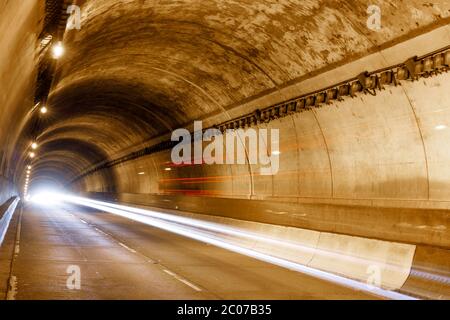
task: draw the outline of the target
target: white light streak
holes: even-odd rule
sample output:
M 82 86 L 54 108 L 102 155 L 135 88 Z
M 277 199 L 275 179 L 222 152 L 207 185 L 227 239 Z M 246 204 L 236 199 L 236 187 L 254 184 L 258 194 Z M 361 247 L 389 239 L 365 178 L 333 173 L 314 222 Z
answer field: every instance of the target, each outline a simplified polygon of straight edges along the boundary
M 384 298 L 405 300 L 414 299 L 413 297 L 393 291 L 377 287 L 368 287 L 366 283 L 350 279 L 331 273 L 312 268 L 301 264 L 278 257 L 276 257 L 231 243 L 220 237 L 220 235 L 224 234 L 262 241 L 276 245 L 281 246 L 295 247 L 304 251 L 313 250 L 313 248 L 265 237 L 215 223 L 201 221 L 201 220 L 183 217 L 137 208 L 72 196 L 59 195 L 51 193 L 45 193 L 31 198 L 35 202 L 50 205 L 63 201 L 96 209 L 110 213 L 155 227 L 193 239 L 210 244 L 263 261 L 331 282 L 358 290 L 365 291 Z M 326 254 L 333 254 L 329 252 Z

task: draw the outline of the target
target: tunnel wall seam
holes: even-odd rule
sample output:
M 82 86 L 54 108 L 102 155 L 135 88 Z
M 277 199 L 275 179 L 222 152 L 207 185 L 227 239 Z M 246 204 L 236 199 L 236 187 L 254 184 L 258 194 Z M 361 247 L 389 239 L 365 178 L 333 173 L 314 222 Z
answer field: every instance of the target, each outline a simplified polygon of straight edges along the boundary
M 334 198 L 334 187 L 333 168 L 332 161 L 328 144 L 321 125 L 320 122 L 317 117 L 315 110 L 313 110 L 312 113 L 313 114 L 321 134 L 324 144 L 326 150 L 329 163 L 330 177 L 330 198 Z
M 419 118 L 418 117 L 415 109 L 410 97 L 404 88 L 402 88 L 404 92 L 405 96 L 408 100 L 410 107 L 415 119 L 418 131 L 419 132 L 422 145 L 423 149 L 424 157 L 425 168 L 427 175 L 426 179 L 427 181 L 427 198 L 429 201 L 430 197 L 430 186 L 429 169 L 427 153 L 426 146 Z

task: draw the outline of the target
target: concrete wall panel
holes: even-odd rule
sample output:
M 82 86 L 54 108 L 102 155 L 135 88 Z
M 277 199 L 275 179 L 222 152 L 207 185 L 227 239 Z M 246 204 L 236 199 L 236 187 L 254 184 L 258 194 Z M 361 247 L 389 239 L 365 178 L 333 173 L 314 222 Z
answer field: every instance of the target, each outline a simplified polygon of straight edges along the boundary
M 450 74 L 446 73 L 439 76 L 421 80 L 415 83 L 408 82 L 404 84 L 404 89 L 415 113 L 422 133 L 424 146 L 427 156 L 427 164 L 429 175 L 429 198 L 435 200 L 446 200 L 450 199 L 450 189 L 448 186 L 450 179 L 450 149 L 447 142 L 450 141 L 450 85 Z
M 317 117 L 322 129 L 327 143 L 333 169 L 333 193 L 336 198 L 383 198 L 426 199 L 428 191 L 426 163 L 420 134 L 414 114 L 402 87 L 393 87 L 384 91 L 378 92 L 377 96 L 361 95 L 354 99 L 348 98 L 332 107 L 325 107 L 316 111 Z
M 328 198 L 332 198 L 332 178 L 330 162 L 327 145 L 320 127 L 314 112 L 304 112 L 292 116 L 295 126 L 297 147 L 298 159 L 299 197 Z

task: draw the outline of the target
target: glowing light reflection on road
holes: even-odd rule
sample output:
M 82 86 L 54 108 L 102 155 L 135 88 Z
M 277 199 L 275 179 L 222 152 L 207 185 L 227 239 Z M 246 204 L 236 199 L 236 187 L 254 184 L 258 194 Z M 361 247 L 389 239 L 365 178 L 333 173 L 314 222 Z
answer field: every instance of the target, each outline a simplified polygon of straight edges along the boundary
M 211 234 L 211 231 L 219 233 L 249 238 L 274 244 L 293 246 L 299 245 L 286 243 L 279 240 L 261 237 L 261 236 L 236 230 L 219 224 L 166 214 L 153 211 L 89 199 L 80 197 L 50 193 L 46 193 L 32 197 L 31 201 L 43 205 L 56 205 L 65 202 L 83 206 L 100 210 L 139 222 L 206 243 L 260 260 L 318 278 L 358 290 L 365 291 L 384 298 L 406 300 L 414 300 L 415 298 L 407 295 L 377 287 L 361 282 L 316 269 L 290 261 L 227 242 Z

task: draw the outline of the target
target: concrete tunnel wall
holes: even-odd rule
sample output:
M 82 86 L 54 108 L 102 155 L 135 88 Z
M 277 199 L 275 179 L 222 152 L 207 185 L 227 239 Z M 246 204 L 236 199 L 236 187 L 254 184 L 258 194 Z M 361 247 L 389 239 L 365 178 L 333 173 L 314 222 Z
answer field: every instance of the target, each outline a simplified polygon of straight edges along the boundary
M 252 3 L 228 2 L 195 3 L 182 1 L 172 4 L 143 1 L 135 5 L 111 0 L 93 1 L 77 1 L 82 10 L 81 30 L 68 30 L 63 38 L 68 53 L 58 64 L 48 102 L 50 111 L 41 132 L 33 132 L 32 93 L 37 35 L 42 27 L 44 7 L 31 0 L 18 3 L 3 3 L 3 27 L 12 31 L 3 35 L 2 42 L 12 44 L 3 52 L 2 83 L 1 145 L 3 149 L 2 174 L 17 188 L 22 182 L 29 144 L 36 134 L 40 147 L 33 166 L 32 187 L 43 181 L 66 184 L 90 167 L 166 136 L 173 130 L 201 119 L 209 125 L 312 91 L 356 75 L 365 70 L 372 70 L 402 62 L 411 56 L 424 54 L 449 44 L 447 1 L 437 1 L 424 7 L 419 1 L 407 2 L 401 9 L 388 0 L 379 3 L 384 14 L 382 31 L 374 32 L 366 28 L 367 4 L 364 0 L 338 3 L 314 0 L 300 6 L 296 1 L 285 0 L 274 6 L 266 1 Z M 280 173 L 273 176 L 260 176 L 256 166 L 187 166 L 166 168 L 170 165 L 169 152 L 163 152 L 129 162 L 87 177 L 71 188 L 82 192 L 118 193 L 124 198 L 195 210 L 208 206 L 218 209 L 217 214 L 231 215 L 223 201 L 232 198 L 239 202 L 228 202 L 230 211 L 242 208 L 236 215 L 243 218 L 392 240 L 447 246 L 448 176 L 448 150 L 439 147 L 448 139 L 447 91 L 441 89 L 449 82 L 446 74 L 412 83 L 406 82 L 400 87 L 391 87 L 374 97 L 365 96 L 273 121 L 266 126 L 280 129 Z M 373 231 L 369 226 L 381 217 L 385 225 Z M 386 207 L 416 210 L 396 210 L 384 215 L 381 209 Z
M 273 176 L 260 176 L 258 166 L 244 165 L 199 165 L 173 166 L 168 150 L 118 165 L 87 176 L 74 187 L 91 195 L 131 203 L 217 216 L 203 219 L 227 224 L 234 217 L 233 226 L 243 227 L 277 239 L 283 235 L 291 241 L 314 249 L 312 257 L 308 256 L 306 264 L 316 268 L 362 281 L 366 279 L 367 266 L 352 262 L 338 263 L 339 259 L 326 257 L 321 251 L 337 253 L 345 257 L 366 257 L 370 261 L 377 261 L 382 268 L 383 286 L 429 298 L 448 298 L 448 286 L 424 279 L 421 275 L 431 270 L 446 277 L 449 265 L 448 250 L 450 244 L 448 211 L 449 207 L 448 178 L 450 154 L 445 146 L 450 137 L 450 92 L 444 89 L 449 83 L 449 73 L 413 82 L 404 82 L 398 87 L 389 87 L 373 96 L 363 95 L 327 106 L 288 116 L 258 127 L 280 129 L 280 173 Z M 382 51 L 345 66 L 345 72 L 340 68 L 303 84 L 303 93 L 325 83 L 324 78 L 342 80 L 361 71 L 363 66 L 371 66 L 372 70 L 403 61 L 414 51 L 418 54 L 445 46 L 450 40 L 449 27 L 444 27 L 409 42 Z M 242 108 L 251 112 L 255 106 L 280 102 L 295 95 L 299 90 L 289 88 L 277 96 L 264 97 Z M 273 247 L 251 244 L 251 249 L 276 255 L 303 263 L 303 254 L 275 251 Z M 113 171 L 114 183 L 106 179 L 103 171 Z M 260 227 L 241 219 L 266 223 Z M 276 227 L 272 224 L 293 226 L 297 228 Z M 206 123 L 213 124 L 218 119 L 207 119 Z M 394 264 L 397 272 L 390 275 Z
M 446 188 L 450 173 L 450 152 L 443 145 L 450 137 L 450 131 L 445 128 L 449 125 L 450 113 L 448 104 L 450 92 L 442 89 L 450 79 L 448 73 L 435 77 L 391 88 L 373 97 L 368 95 L 346 100 L 337 104 L 275 120 L 257 128 L 280 129 L 280 168 L 278 174 L 267 176 L 258 174 L 260 167 L 249 165 L 195 165 L 177 166 L 172 164 L 170 150 L 124 163 L 114 168 L 117 178 L 116 191 L 121 193 L 180 194 L 216 196 L 236 198 L 302 202 L 314 201 L 357 204 L 379 204 L 400 206 L 404 202 L 406 206 L 435 207 L 448 208 L 450 199 L 450 189 Z M 86 191 L 99 192 L 110 190 L 109 182 L 92 175 L 86 178 Z M 140 172 L 146 173 L 139 177 Z
M 21 1 L 0 1 L 0 41 L 2 49 L 0 53 L 0 205 L 13 196 L 18 194 L 16 175 L 21 175 L 20 169 L 16 167 L 17 161 L 23 156 L 22 152 L 26 144 L 31 143 L 29 137 L 20 135 L 30 117 L 30 109 L 33 105 L 36 67 L 35 54 L 36 40 L 40 23 L 39 18 L 43 13 L 43 6 L 41 2 L 29 0 Z
M 178 1 L 174 3 L 149 1 L 77 0 L 82 10 L 82 29 L 66 31 L 63 41 L 67 51 L 57 66 L 48 102 L 49 114 L 41 131 L 33 132 L 33 96 L 37 41 L 44 18 L 43 1 L 24 0 L 0 3 L 0 27 L 9 31 L 0 35 L 0 40 L 8 49 L 0 52 L 1 88 L 0 140 L 1 174 L 0 204 L 21 189 L 29 144 L 36 138 L 40 146 L 33 167 L 32 185 L 37 189 L 46 182 L 95 196 L 127 202 L 272 224 L 268 234 L 279 227 L 273 225 L 291 226 L 331 237 L 327 245 L 339 247 L 344 252 L 373 253 L 374 238 L 402 243 L 388 244 L 380 259 L 398 257 L 388 249 L 405 244 L 409 249 L 405 271 L 396 288 L 401 286 L 412 266 L 448 267 L 450 190 L 450 152 L 447 148 L 450 132 L 448 73 L 414 82 L 403 81 L 400 87 L 388 87 L 374 97 L 367 95 L 278 119 L 258 127 L 280 129 L 280 172 L 273 176 L 261 176 L 254 165 L 172 166 L 169 151 L 160 152 L 99 171 L 71 184 L 72 180 L 89 168 L 167 138 L 172 130 L 190 125 L 200 119 L 209 126 L 345 80 L 364 71 L 390 66 L 446 46 L 450 41 L 448 1 L 408 1 L 399 6 L 392 0 L 378 1 L 383 13 L 383 28 L 379 33 L 366 29 L 367 1 L 305 1 L 281 0 L 275 5 L 270 1 Z M 428 283 L 417 286 L 411 273 L 405 285 L 423 289 Z
M 212 214 L 244 219 L 417 244 L 425 244 L 446 247 L 450 246 L 448 211 L 450 207 L 450 151 L 444 147 L 450 139 L 450 91 L 444 89 L 450 81 L 449 73 L 414 82 L 406 81 L 397 87 L 389 87 L 373 96 L 363 95 L 327 106 L 295 114 L 263 124 L 259 128 L 280 129 L 280 169 L 278 174 L 271 176 L 260 175 L 258 165 L 193 165 L 173 166 L 169 150 L 120 164 L 85 177 L 76 187 L 82 191 L 99 194 L 114 191 L 115 197 L 123 201 L 205 213 L 205 207 Z M 375 68 L 385 67 L 396 59 L 401 59 L 399 52 L 405 56 L 421 47 L 429 48 L 430 43 L 437 47 L 450 41 L 449 27 L 443 27 L 409 43 L 409 50 L 396 46 L 346 66 L 348 72 L 360 73 L 365 62 Z M 104 179 L 104 171 L 113 171 L 114 181 Z M 340 70 L 330 71 L 336 75 Z
M 284 0 L 275 4 L 264 0 L 252 2 L 229 1 L 179 1 L 175 2 L 133 1 L 118 2 L 114 0 L 90 1 L 76 1 L 81 7 L 81 30 L 66 30 L 63 41 L 67 52 L 58 65 L 48 101 L 50 112 L 44 129 L 37 133 L 41 147 L 32 179 L 56 178 L 66 183 L 101 161 L 113 159 L 131 149 L 148 144 L 175 129 L 189 125 L 195 120 L 224 119 L 240 115 L 241 105 L 261 99 L 267 104 L 270 95 L 281 97 L 280 91 L 293 83 L 299 84 L 315 75 L 348 63 L 363 56 L 446 24 L 448 17 L 447 1 L 436 1 L 431 5 L 423 6 L 420 2 L 409 2 L 399 9 L 392 0 L 380 2 L 381 10 L 389 13 L 384 16 L 384 29 L 378 33 L 367 29 L 367 1 L 344 1 L 340 3 L 320 0 L 302 1 Z M 251 192 L 235 184 L 232 192 L 237 196 L 271 194 L 270 187 L 258 186 Z M 115 171 L 103 172 L 102 180 L 110 180 L 102 191 L 115 189 Z M 305 195 L 320 193 L 298 185 L 297 190 L 287 191 L 287 198 L 301 192 Z M 330 182 L 325 172 L 316 175 Z M 224 183 L 219 192 L 230 188 L 228 183 Z M 329 192 L 324 186 L 318 186 L 326 196 Z M 296 89 L 290 96 L 303 92 Z
M 449 150 L 440 147 L 450 138 L 449 131 L 440 127 L 450 125 L 449 107 L 450 91 L 443 93 L 440 89 L 443 83 L 450 81 L 449 74 L 387 90 L 376 97 L 367 96 L 343 102 L 339 105 L 301 113 L 271 122 L 267 127 L 280 129 L 280 172 L 272 177 L 258 174 L 259 168 L 245 165 L 210 165 L 171 166 L 170 151 L 148 156 L 122 164 L 114 168 L 116 183 L 112 186 L 98 173 L 85 178 L 83 190 L 90 192 L 107 192 L 113 188 L 119 194 L 135 194 L 130 202 L 145 201 L 146 195 L 166 195 L 165 199 L 173 199 L 173 195 L 184 195 L 171 206 L 183 207 L 179 202 L 198 202 L 198 206 L 204 206 L 204 201 L 188 199 L 192 196 L 199 196 L 277 201 L 281 203 L 355 205 L 361 206 L 359 219 L 355 213 L 351 216 L 360 223 L 368 226 L 378 221 L 378 225 L 388 224 L 390 228 L 383 233 L 393 232 L 401 240 L 409 242 L 425 242 L 446 246 L 450 244 L 448 236 L 448 212 L 444 210 L 416 211 L 414 217 L 407 216 L 398 210 L 383 214 L 379 210 L 379 216 L 369 220 L 364 212 L 366 206 L 393 207 L 448 208 L 448 195 Z M 348 223 L 347 227 L 357 229 L 343 217 L 329 215 L 321 218 L 332 223 Z M 273 208 L 273 216 L 283 212 L 283 207 Z M 318 207 L 314 218 L 304 220 L 317 220 L 321 213 Z M 421 231 L 422 235 L 408 234 L 415 229 Z M 230 207 L 247 206 L 244 202 Z M 296 211 L 302 214 L 301 206 Z M 350 230 L 341 232 L 353 234 Z M 379 234 L 381 238 L 390 236 Z M 295 210 L 293 205 L 289 211 Z M 398 217 L 384 216 L 388 214 Z

